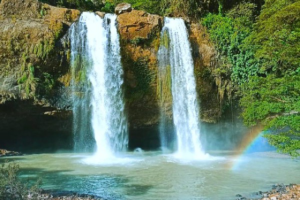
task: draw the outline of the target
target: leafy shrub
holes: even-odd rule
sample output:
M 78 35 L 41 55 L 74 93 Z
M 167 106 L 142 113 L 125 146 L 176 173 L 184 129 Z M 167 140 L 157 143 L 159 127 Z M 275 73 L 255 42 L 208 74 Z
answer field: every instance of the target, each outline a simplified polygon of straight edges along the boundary
M 240 85 L 248 80 L 252 76 L 258 74 L 258 66 L 254 56 L 253 48 L 251 44 L 247 43 L 248 38 L 252 31 L 253 24 L 255 17 L 254 15 L 255 11 L 255 5 L 251 3 L 243 3 L 238 5 L 231 10 L 224 16 L 220 13 L 218 14 L 214 14 L 210 13 L 202 20 L 202 24 L 208 28 L 210 35 L 211 39 L 215 44 L 217 48 L 221 55 L 225 57 L 227 64 L 226 66 L 230 65 L 232 67 L 230 69 L 226 69 L 231 75 L 231 80 Z M 221 69 L 220 69 L 220 71 L 225 71 Z
M 38 199 L 40 192 L 39 187 L 39 183 L 37 183 L 31 187 L 21 182 L 17 176 L 19 171 L 19 166 L 20 165 L 8 163 L 10 164 L 3 164 L 0 168 L 0 199 L 5 200 L 12 200 L 10 199 L 17 200 L 31 200 Z
M 277 77 L 273 74 L 266 77 L 252 77 L 248 83 L 243 85 L 242 90 L 242 94 L 241 105 L 243 109 L 243 114 L 244 122 L 248 125 L 255 125 L 260 121 L 270 133 L 266 135 L 270 143 L 278 148 L 281 152 L 288 153 L 293 156 L 298 156 L 300 148 L 300 122 L 299 124 L 300 117 L 299 113 L 300 113 L 300 69 L 293 75 L 287 75 L 281 78 Z

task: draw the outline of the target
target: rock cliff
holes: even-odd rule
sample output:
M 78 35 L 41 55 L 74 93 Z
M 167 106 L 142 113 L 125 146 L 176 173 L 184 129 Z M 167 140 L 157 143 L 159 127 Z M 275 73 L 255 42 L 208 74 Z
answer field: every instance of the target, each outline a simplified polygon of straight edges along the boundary
M 69 87 L 70 77 L 70 66 L 69 62 L 70 54 L 69 44 L 66 35 L 71 24 L 77 20 L 81 11 L 54 7 L 40 3 L 36 0 L 2 0 L 0 6 L 0 117 L 1 134 L 8 134 L 13 126 L 18 124 L 20 128 L 14 128 L 12 132 L 16 134 L 24 129 L 28 132 L 33 129 L 36 134 L 50 135 L 53 133 L 68 135 L 72 134 L 72 114 L 68 109 L 71 105 L 67 102 L 63 107 L 63 111 L 57 108 L 58 99 L 64 100 L 60 89 Z M 128 8 L 118 14 L 118 25 L 121 41 L 121 47 L 122 61 L 125 73 L 124 80 L 125 97 L 130 127 L 130 131 L 143 130 L 143 128 L 156 127 L 159 121 L 159 111 L 157 97 L 157 53 L 160 43 L 160 34 L 163 24 L 163 17 L 147 13 L 143 11 Z M 221 115 L 221 103 L 218 97 L 218 93 L 214 78 L 210 73 L 217 63 L 216 53 L 207 33 L 203 27 L 196 23 L 186 22 L 189 29 L 195 66 L 195 72 L 197 83 L 197 88 L 201 102 L 201 117 L 204 122 L 215 122 Z M 34 113 L 36 121 L 36 126 L 29 127 L 25 124 L 30 123 L 28 118 L 32 117 L 30 113 Z M 100 17 L 104 14 L 99 12 Z
M 3 103 L 8 100 L 17 99 L 40 99 L 50 93 L 54 86 L 57 84 L 56 79 L 66 73 L 69 67 L 67 60 L 68 60 L 69 51 L 63 48 L 63 45 L 60 39 L 67 31 L 69 27 L 80 15 L 80 11 L 53 7 L 40 3 L 35 0 L 2 0 L 0 7 L 0 90 L 0 102 Z

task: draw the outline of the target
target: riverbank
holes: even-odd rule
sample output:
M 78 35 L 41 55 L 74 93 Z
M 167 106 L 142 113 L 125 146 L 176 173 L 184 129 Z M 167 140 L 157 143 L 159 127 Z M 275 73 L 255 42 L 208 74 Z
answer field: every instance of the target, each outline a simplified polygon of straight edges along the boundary
M 251 197 L 245 197 L 239 194 L 236 195 L 236 200 L 299 200 L 300 198 L 300 184 L 291 184 L 289 185 L 280 184 L 276 185 L 273 185 L 272 189 L 269 191 L 264 192 L 260 191 L 253 194 L 253 196 L 260 196 L 259 198 Z
M 289 185 L 280 184 L 276 185 L 273 185 L 272 190 L 264 192 L 261 191 L 254 193 L 252 197 L 244 197 L 245 196 L 239 195 L 241 194 L 236 195 L 236 200 L 299 200 L 300 198 L 300 184 L 291 184 Z M 60 194 L 62 195 L 57 194 L 52 196 L 50 195 L 45 195 L 43 199 L 42 197 L 41 199 L 46 200 L 104 200 L 103 198 L 92 196 L 87 195 L 83 195 L 68 193 L 70 194 Z M 259 197 L 257 198 L 253 197 L 254 196 Z
M 0 149 L 0 157 L 8 156 L 6 157 L 11 156 L 19 156 L 23 155 L 23 154 L 19 152 L 11 151 L 4 149 Z
M 40 200 L 104 200 L 103 198 L 89 195 L 78 194 L 70 192 L 68 192 L 64 194 L 42 194 L 37 198 Z

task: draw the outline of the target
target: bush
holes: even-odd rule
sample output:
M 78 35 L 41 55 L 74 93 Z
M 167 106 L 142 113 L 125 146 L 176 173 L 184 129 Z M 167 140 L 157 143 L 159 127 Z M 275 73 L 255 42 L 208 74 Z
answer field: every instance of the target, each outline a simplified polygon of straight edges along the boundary
M 34 185 L 30 187 L 30 186 L 21 182 L 18 177 L 19 167 L 19 165 L 10 163 L 8 164 L 2 164 L 2 165 L 0 169 L 0 199 L 3 200 L 31 200 L 38 199 L 39 195 L 40 195 L 39 184 L 38 182 Z

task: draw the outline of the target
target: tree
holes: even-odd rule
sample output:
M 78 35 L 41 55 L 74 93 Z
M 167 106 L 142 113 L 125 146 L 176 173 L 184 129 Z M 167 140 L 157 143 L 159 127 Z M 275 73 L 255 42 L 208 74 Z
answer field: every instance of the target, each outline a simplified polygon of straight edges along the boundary
M 265 135 L 268 139 L 271 145 L 273 145 L 278 148 L 278 150 L 284 153 L 288 153 L 293 156 L 299 156 L 300 144 L 300 70 L 292 75 L 287 75 L 283 77 L 279 78 L 274 75 L 268 75 L 266 78 L 262 77 L 252 77 L 249 82 L 250 83 L 245 84 L 242 90 L 242 98 L 240 102 L 243 109 L 243 116 L 245 124 L 250 126 L 262 123 L 264 127 L 269 133 Z

